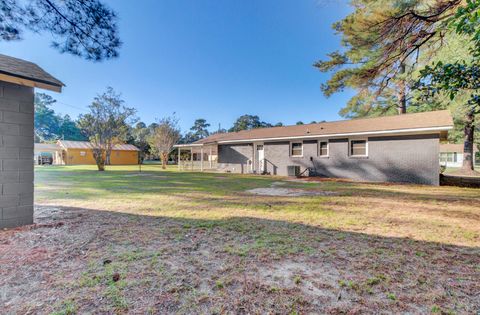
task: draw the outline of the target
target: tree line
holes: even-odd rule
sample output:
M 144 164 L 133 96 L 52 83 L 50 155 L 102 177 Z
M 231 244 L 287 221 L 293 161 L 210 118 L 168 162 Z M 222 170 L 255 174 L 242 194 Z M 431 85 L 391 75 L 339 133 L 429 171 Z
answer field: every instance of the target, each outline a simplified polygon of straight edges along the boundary
M 342 49 L 330 53 L 326 59 L 313 64 L 319 71 L 332 73 L 331 78 L 320 86 L 326 97 L 350 88 L 358 92 L 339 113 L 350 118 L 399 114 L 448 108 L 454 114 L 455 131 L 450 134 L 451 140 L 464 143 L 464 165 L 462 171 L 473 172 L 473 146 L 480 143 L 478 135 L 479 125 L 477 117 L 480 110 L 480 0 L 415 0 L 411 1 L 397 0 L 357 0 L 351 2 L 352 14 L 333 24 L 333 30 L 342 36 Z M 100 0 L 64 0 L 32 1 L 4 0 L 1 7 L 0 40 L 5 41 L 21 40 L 25 30 L 52 35 L 52 47 L 63 53 L 69 53 L 89 60 L 100 61 L 118 57 L 120 48 L 122 44 L 118 34 L 118 15 Z M 53 121 L 57 129 L 46 128 L 44 134 L 52 133 L 77 137 L 81 137 L 69 116 L 55 116 Z M 235 131 L 269 125 L 254 116 L 241 119 L 231 130 Z
M 192 127 L 183 134 L 178 124 L 179 120 L 174 113 L 170 116 L 164 117 L 148 125 L 137 118 L 135 108 L 128 106 L 119 93 L 109 86 L 106 91 L 96 96 L 88 107 L 88 112 L 80 115 L 75 121 L 68 115 L 57 114 L 52 107 L 57 101 L 48 94 L 40 93 L 35 94 L 35 117 L 34 130 L 36 142 L 51 143 L 60 140 L 90 141 L 93 145 L 93 154 L 99 170 L 104 170 L 106 165 L 110 164 L 111 151 L 116 144 L 126 143 L 135 145 L 140 151 L 140 160 L 160 158 L 165 168 L 173 147 L 176 143 L 186 144 L 192 143 L 216 133 L 235 132 L 253 129 L 283 126 L 282 123 L 271 124 L 261 120 L 259 116 L 246 114 L 239 117 L 235 120 L 231 128 L 227 129 L 220 128 L 212 131 L 206 119 L 200 118 L 195 120 Z
M 464 163 L 462 172 L 473 173 L 473 143 L 480 145 L 479 124 L 475 119 L 480 111 L 480 0 L 446 0 L 426 1 L 380 0 L 376 1 L 364 0 L 351 1 L 353 12 L 333 25 L 333 30 L 342 37 L 342 49 L 330 53 L 327 59 L 316 62 L 314 66 L 322 72 L 332 73 L 330 78 L 320 86 L 326 97 L 347 89 L 353 89 L 357 92 L 340 111 L 340 115 L 351 118 L 400 114 L 441 109 L 450 109 L 454 116 L 455 130 L 449 135 L 452 142 L 464 142 Z

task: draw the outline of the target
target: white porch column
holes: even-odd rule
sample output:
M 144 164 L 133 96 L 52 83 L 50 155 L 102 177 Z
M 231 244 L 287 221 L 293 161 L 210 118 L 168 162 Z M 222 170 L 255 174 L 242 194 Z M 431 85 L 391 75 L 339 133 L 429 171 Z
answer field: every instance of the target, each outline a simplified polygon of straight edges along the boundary
M 209 164 L 211 170 L 212 168 L 212 146 L 210 146 L 209 159 Z
M 191 147 L 190 150 L 191 156 L 190 161 L 191 159 L 191 169 L 193 172 L 194 167 L 193 166 L 193 147 Z
M 181 165 L 181 158 L 180 160 L 181 153 L 181 149 L 182 148 L 178 147 L 178 158 L 177 156 L 178 163 L 178 167 L 179 171 L 181 167 L 180 163 Z
M 201 171 L 203 172 L 204 167 L 203 165 L 204 161 L 203 150 L 203 145 L 200 150 L 201 154 Z

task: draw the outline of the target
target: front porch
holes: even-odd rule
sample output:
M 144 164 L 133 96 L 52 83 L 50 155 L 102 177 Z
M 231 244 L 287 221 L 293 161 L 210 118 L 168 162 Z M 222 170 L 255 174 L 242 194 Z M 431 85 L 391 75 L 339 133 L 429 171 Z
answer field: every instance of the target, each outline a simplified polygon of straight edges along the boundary
M 218 143 L 201 143 L 183 144 L 175 145 L 174 148 L 177 152 L 177 164 L 179 170 L 192 171 L 219 171 L 236 173 L 255 174 L 267 174 L 267 160 L 265 156 L 264 146 L 263 142 L 248 143 L 242 147 L 247 148 L 242 151 L 236 151 L 231 149 L 229 145 L 225 145 L 226 149 L 220 150 Z M 222 154 L 222 158 L 220 160 L 220 154 Z
M 177 151 L 177 164 L 179 170 L 189 171 L 216 171 L 218 167 L 218 146 L 215 144 L 204 145 L 202 144 L 183 144 L 181 145 L 176 145 L 175 148 Z

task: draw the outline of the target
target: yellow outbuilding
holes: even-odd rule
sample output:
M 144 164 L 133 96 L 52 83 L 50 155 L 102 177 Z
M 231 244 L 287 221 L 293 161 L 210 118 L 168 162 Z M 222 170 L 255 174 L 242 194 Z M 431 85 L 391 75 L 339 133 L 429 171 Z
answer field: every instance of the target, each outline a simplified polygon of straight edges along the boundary
M 93 154 L 92 145 L 90 142 L 80 141 L 72 141 L 60 140 L 56 143 L 62 150 L 59 164 L 68 165 L 78 165 L 87 164 L 95 165 L 96 163 Z M 139 163 L 139 150 L 136 146 L 129 144 L 118 144 L 113 147 L 110 158 L 110 165 L 135 165 Z

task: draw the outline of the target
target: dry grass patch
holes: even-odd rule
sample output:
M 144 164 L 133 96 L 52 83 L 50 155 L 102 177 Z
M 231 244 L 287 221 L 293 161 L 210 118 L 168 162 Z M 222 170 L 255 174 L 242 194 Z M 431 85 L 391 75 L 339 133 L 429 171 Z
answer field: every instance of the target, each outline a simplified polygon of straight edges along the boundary
M 331 196 L 259 196 L 248 194 L 246 190 L 276 186 L 282 178 L 190 173 L 163 172 L 153 166 L 145 166 L 146 172 L 138 176 L 126 167 L 113 168 L 102 175 L 85 167 L 42 168 L 37 171 L 36 226 L 0 232 L 0 288 L 0 305 L 6 313 L 184 313 L 356 313 L 476 313 L 480 308 L 480 253 L 479 190 L 460 188 L 327 182 L 314 183 L 284 182 L 281 188 L 336 192 Z

